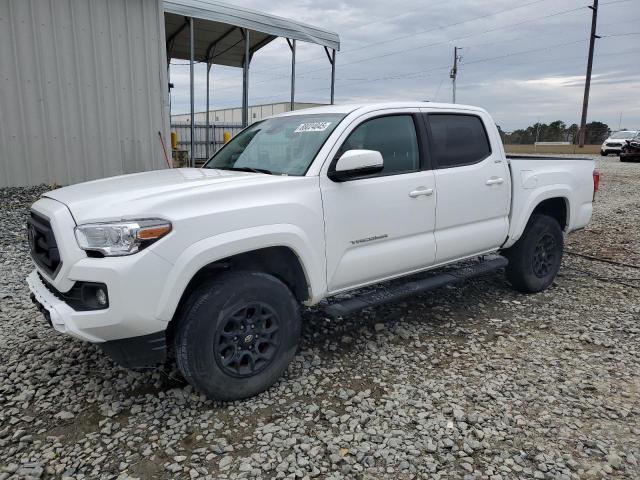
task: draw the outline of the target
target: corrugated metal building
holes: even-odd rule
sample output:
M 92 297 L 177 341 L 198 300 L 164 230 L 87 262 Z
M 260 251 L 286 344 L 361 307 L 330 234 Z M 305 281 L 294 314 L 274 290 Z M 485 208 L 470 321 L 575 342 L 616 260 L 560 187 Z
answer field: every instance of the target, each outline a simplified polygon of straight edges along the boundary
M 249 106 L 249 124 L 270 116 L 290 111 L 291 107 L 290 102 L 280 102 L 276 103 Z M 210 110 L 210 122 L 213 124 L 217 123 L 226 124 L 241 124 L 242 120 L 242 109 L 239 107 L 215 110 Z M 175 114 L 171 116 L 171 124 L 190 124 L 190 113 L 183 114 Z M 294 110 L 309 108 L 325 105 L 320 103 L 296 102 L 294 105 Z M 206 112 L 202 112 L 196 112 L 194 116 L 196 124 L 206 124 Z
M 84 180 L 163 167 L 165 163 L 158 132 L 167 137 L 169 128 L 164 21 L 164 15 L 160 0 L 0 0 L 0 7 L 0 182 L 0 186 L 33 185 L 43 183 L 71 184 Z
M 160 140 L 169 145 L 169 102 L 167 70 L 170 58 L 204 62 L 243 68 L 243 102 L 245 117 L 248 112 L 248 75 L 252 56 L 280 35 L 290 41 L 294 66 L 296 41 L 310 42 L 323 47 L 332 64 L 331 95 L 333 100 L 335 72 L 335 54 L 339 47 L 339 37 L 336 33 L 298 22 L 212 0 L 0 0 L 0 187 L 58 183 L 64 185 L 109 176 L 161 168 L 168 166 Z M 190 135 L 190 152 L 195 150 L 195 135 Z M 190 78 L 192 106 L 194 102 L 192 73 Z M 294 80 L 292 75 L 292 102 Z

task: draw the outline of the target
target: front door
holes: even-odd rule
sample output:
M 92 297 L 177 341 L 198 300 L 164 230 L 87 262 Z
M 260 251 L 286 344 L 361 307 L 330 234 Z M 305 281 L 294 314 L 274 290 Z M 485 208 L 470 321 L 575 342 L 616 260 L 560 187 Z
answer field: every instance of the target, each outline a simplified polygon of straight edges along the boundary
M 434 235 L 436 191 L 433 171 L 425 169 L 422 152 L 423 148 L 418 135 L 417 112 L 376 113 L 372 113 L 359 118 L 341 137 L 332 165 L 343 152 L 353 149 L 377 150 L 382 154 L 385 168 L 379 173 L 369 177 L 334 183 L 323 171 L 320 178 L 325 220 L 328 292 L 343 290 L 428 267 L 433 264 L 435 257 L 435 239 Z

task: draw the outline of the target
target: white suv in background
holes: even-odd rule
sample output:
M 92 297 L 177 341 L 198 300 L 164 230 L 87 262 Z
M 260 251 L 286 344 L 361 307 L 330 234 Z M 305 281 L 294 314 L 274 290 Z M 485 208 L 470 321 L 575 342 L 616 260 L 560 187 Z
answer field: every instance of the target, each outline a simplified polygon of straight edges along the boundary
M 605 157 L 611 153 L 614 153 L 619 155 L 622 147 L 625 143 L 626 140 L 631 140 L 639 132 L 636 130 L 624 130 L 612 133 L 602 144 L 600 154 Z

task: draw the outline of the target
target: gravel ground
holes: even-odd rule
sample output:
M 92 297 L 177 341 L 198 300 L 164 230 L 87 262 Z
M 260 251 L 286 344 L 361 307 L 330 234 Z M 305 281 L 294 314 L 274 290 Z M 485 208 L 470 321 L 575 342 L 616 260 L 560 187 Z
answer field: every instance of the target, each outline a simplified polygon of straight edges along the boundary
M 215 404 L 190 388 L 171 367 L 135 373 L 116 366 L 96 348 L 52 332 L 30 302 L 23 277 L 32 269 L 24 239 L 24 223 L 28 208 L 42 188 L 0 190 L 0 263 L 3 272 L 0 284 L 0 478 L 216 478 L 508 479 L 640 478 L 640 270 L 566 255 L 560 276 L 550 290 L 530 297 L 515 293 L 498 274 L 421 295 L 408 301 L 374 309 L 344 321 L 330 321 L 314 308 L 305 312 L 303 337 L 298 355 L 282 381 L 258 398 L 227 404 Z M 593 222 L 587 229 L 568 237 L 568 250 L 640 266 L 640 166 L 608 158 L 599 160 L 603 178 Z

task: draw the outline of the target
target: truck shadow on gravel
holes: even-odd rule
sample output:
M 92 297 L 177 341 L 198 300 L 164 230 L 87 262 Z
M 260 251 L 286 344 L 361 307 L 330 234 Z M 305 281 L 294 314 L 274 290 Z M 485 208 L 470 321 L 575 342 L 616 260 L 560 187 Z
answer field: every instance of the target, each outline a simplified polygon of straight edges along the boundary
M 428 329 L 420 339 L 425 342 L 436 341 L 444 335 L 451 341 L 466 342 L 470 331 L 465 328 L 477 328 L 469 322 L 474 317 L 487 315 L 487 310 L 492 310 L 491 305 L 495 303 L 498 310 L 500 299 L 522 296 L 513 291 L 503 278 L 502 274 L 498 273 L 410 297 L 404 300 L 364 310 L 346 318 L 333 319 L 325 314 L 320 306 L 304 307 L 302 313 L 302 330 L 298 355 L 315 355 L 319 357 L 323 367 L 330 368 L 334 364 L 355 363 L 354 356 L 365 349 L 376 347 L 382 354 L 386 345 L 406 344 L 415 340 L 403 327 L 419 325 Z M 141 378 L 136 387 L 125 393 L 127 398 L 144 397 L 187 387 L 188 383 L 180 374 L 173 360 L 169 359 L 163 366 L 139 370 L 139 375 L 149 378 L 147 383 Z M 294 381 L 304 374 L 290 369 L 276 386 Z M 501 338 L 493 334 L 497 329 L 492 323 L 486 323 L 481 327 L 488 332 L 486 342 Z M 105 356 L 105 360 L 115 369 L 121 368 Z M 224 406 L 225 402 L 214 402 L 219 406 Z M 500 330 L 504 336 L 504 325 Z M 389 334 L 390 338 L 381 336 Z

